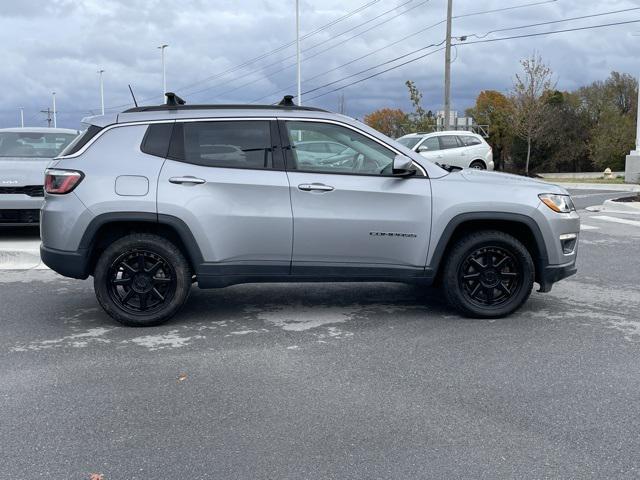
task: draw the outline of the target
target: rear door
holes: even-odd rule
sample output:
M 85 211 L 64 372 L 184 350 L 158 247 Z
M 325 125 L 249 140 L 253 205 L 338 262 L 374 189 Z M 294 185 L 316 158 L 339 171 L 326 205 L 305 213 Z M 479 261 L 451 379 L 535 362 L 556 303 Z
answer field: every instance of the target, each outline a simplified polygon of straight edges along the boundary
M 468 162 L 465 162 L 466 156 L 465 148 L 461 141 L 459 141 L 457 135 L 442 135 L 438 137 L 442 151 L 442 163 L 449 165 L 458 166 L 464 168 L 468 166 Z
M 278 141 L 276 120 L 222 120 L 176 122 L 168 157 L 161 171 L 158 188 L 158 214 L 175 216 L 184 221 L 193 234 L 204 256 L 204 272 L 210 275 L 236 275 L 289 274 L 292 244 L 292 217 L 288 182 Z
M 367 276 L 402 275 L 420 275 L 424 269 L 429 239 L 431 215 L 431 194 L 430 181 L 419 167 L 414 177 L 402 178 L 392 176 L 391 165 L 397 152 L 366 134 L 348 126 L 329 121 L 309 120 L 289 120 L 281 123 L 283 142 L 287 151 L 287 172 L 290 181 L 291 199 L 294 218 L 294 238 L 292 262 L 292 273 L 302 275 L 363 275 Z M 340 153 L 328 153 L 322 158 L 305 156 L 296 150 L 296 143 L 311 140 L 321 140 L 341 144 Z

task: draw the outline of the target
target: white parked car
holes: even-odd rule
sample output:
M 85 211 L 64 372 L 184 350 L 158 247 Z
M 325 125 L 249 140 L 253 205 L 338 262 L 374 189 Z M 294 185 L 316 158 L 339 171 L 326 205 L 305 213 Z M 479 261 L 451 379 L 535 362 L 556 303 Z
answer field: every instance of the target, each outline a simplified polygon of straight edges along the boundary
M 444 131 L 440 132 L 409 134 L 397 139 L 398 142 L 437 164 L 453 166 L 463 168 L 471 168 L 485 170 L 493 170 L 494 166 L 492 149 L 482 136 L 466 131 Z

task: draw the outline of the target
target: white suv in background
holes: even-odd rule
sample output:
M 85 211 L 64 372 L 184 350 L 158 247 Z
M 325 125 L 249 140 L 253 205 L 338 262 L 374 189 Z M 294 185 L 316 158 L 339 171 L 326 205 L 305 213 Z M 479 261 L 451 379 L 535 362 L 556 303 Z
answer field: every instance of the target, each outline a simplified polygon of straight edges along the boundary
M 453 166 L 463 168 L 471 168 L 485 170 L 493 170 L 494 166 L 492 149 L 482 136 L 466 131 L 444 131 L 440 132 L 409 134 L 397 139 L 398 142 L 437 164 Z

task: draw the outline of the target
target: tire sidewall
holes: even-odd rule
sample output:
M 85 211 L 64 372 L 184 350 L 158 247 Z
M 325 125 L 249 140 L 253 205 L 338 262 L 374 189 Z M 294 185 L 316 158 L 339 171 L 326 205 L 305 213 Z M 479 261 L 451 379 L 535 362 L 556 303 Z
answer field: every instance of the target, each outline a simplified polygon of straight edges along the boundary
M 158 325 L 167 321 L 179 310 L 186 300 L 191 286 L 191 273 L 188 263 L 178 248 L 166 239 L 154 235 L 144 234 L 132 234 L 118 240 L 108 247 L 100 256 L 94 272 L 94 289 L 98 300 L 103 309 L 113 318 L 124 325 L 141 327 Z M 114 261 L 124 253 L 138 249 L 144 249 L 162 256 L 173 268 L 176 279 L 175 291 L 171 299 L 164 307 L 149 314 L 134 314 L 123 309 L 116 304 L 109 293 L 109 274 L 110 268 Z
M 444 282 L 445 292 L 450 303 L 465 314 L 477 318 L 496 318 L 508 315 L 521 307 L 530 295 L 533 285 L 535 273 L 533 262 L 529 253 L 524 245 L 515 238 L 501 232 L 488 232 L 473 235 L 469 238 L 461 240 L 454 248 L 445 268 L 445 277 Z M 489 247 L 497 247 L 507 250 L 513 257 L 521 274 L 521 280 L 518 286 L 518 291 L 504 303 L 493 307 L 485 307 L 472 302 L 467 296 L 459 279 L 460 270 L 466 258 L 476 250 Z

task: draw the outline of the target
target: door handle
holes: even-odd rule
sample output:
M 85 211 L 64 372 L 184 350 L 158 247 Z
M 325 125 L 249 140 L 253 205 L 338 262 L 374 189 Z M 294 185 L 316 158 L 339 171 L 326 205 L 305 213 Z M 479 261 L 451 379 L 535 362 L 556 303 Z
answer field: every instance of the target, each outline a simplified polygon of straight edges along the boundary
M 311 184 L 300 184 L 298 187 L 299 190 L 304 191 L 319 191 L 324 192 L 333 191 L 334 187 L 327 185 L 319 183 L 313 183 Z
M 207 182 L 203 179 L 191 176 L 184 176 L 182 177 L 173 177 L 169 178 L 169 182 L 175 184 L 203 184 Z

